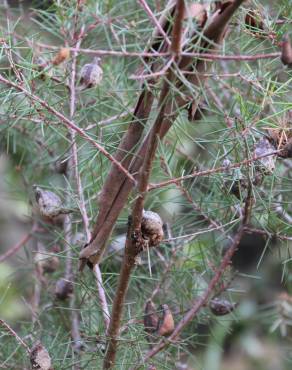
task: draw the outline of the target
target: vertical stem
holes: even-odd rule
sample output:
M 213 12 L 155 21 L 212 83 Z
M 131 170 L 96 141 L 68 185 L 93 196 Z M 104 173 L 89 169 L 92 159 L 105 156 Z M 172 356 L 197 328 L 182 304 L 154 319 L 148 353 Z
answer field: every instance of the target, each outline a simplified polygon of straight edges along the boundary
M 143 163 L 139 173 L 137 188 L 138 192 L 138 196 L 132 210 L 132 220 L 128 227 L 128 231 L 123 262 L 120 274 L 112 311 L 111 319 L 108 332 L 109 337 L 107 350 L 104 361 L 103 368 L 105 370 L 112 369 L 114 365 L 117 349 L 118 342 L 117 338 L 119 331 L 123 311 L 123 307 L 129 283 L 131 274 L 135 264 L 135 258 L 142 249 L 141 232 L 141 223 L 145 197 L 147 190 L 152 167 L 159 140 L 159 135 L 165 116 L 165 109 L 168 103 L 170 90 L 169 83 L 174 77 L 170 68 L 165 78 L 159 100 L 159 111 L 155 121 L 150 132 L 145 155 Z M 175 39 L 178 44 L 174 46 L 174 50 L 180 49 L 180 45 L 182 26 L 178 24 L 173 31 L 173 40 L 175 32 L 179 32 Z M 175 24 L 182 23 L 181 3 L 185 3 L 178 0 L 177 5 L 177 10 L 175 18 Z

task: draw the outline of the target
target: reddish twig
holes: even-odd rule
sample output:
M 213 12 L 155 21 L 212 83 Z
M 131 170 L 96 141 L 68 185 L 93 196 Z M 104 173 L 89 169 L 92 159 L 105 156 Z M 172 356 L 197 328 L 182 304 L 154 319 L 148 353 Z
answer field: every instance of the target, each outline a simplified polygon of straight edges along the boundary
M 282 54 L 280 52 L 268 53 L 263 53 L 251 55 L 240 54 L 236 55 L 224 55 L 207 53 L 191 52 L 181 52 L 181 56 L 189 57 L 194 58 L 198 58 L 201 60 L 210 60 L 217 61 L 215 60 L 230 61 L 254 61 L 258 60 L 279 58 Z M 100 50 L 84 49 L 80 48 L 79 51 L 81 54 L 85 54 L 95 56 L 101 56 L 124 57 L 130 57 L 153 58 L 169 57 L 173 54 L 170 52 L 138 52 L 106 50 Z M 40 47 L 52 50 L 59 50 L 59 46 L 47 45 L 48 44 L 37 43 Z M 76 48 L 67 48 L 72 52 L 76 51 Z
M 170 45 L 171 43 L 168 36 L 164 30 L 161 25 L 157 20 L 150 8 L 146 1 L 144 0 L 138 0 L 139 3 L 145 11 L 153 24 L 164 38 L 167 44 Z
M 28 354 L 32 353 L 29 347 L 19 336 L 3 319 L 0 319 L 0 325 L 6 329 L 17 341 L 20 345 L 24 347 Z
M 175 57 L 178 58 L 181 53 L 181 48 L 183 25 L 183 21 L 185 9 L 185 5 L 184 0 L 177 0 L 176 11 L 176 16 L 174 21 L 173 32 L 173 40 L 170 48 Z
M 4 261 L 8 258 L 13 255 L 30 240 L 33 234 L 33 229 L 32 231 L 28 233 L 15 245 L 9 248 L 5 253 L 0 256 L 0 263 Z

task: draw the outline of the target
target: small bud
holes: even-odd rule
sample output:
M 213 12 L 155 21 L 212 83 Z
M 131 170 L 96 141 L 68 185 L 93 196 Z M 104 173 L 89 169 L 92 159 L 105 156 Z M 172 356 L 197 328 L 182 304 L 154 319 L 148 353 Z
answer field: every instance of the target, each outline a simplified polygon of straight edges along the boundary
M 232 303 L 227 300 L 223 299 L 215 298 L 211 300 L 209 304 L 209 307 L 212 313 L 217 316 L 222 316 L 226 315 L 230 313 L 236 308 L 237 304 L 238 303 Z
M 149 246 L 157 246 L 162 240 L 164 236 L 163 227 L 163 223 L 160 217 L 157 213 L 150 211 L 145 211 L 144 209 L 141 225 L 141 229 L 142 235 L 144 239 L 149 241 Z
M 68 48 L 62 47 L 52 61 L 52 64 L 56 66 L 62 63 L 70 57 L 70 50 Z
M 149 333 L 154 333 L 157 329 L 159 318 L 157 313 L 156 308 L 154 304 L 150 298 L 146 303 L 144 313 L 144 330 Z
M 94 58 L 94 60 L 92 63 L 86 64 L 83 66 L 80 72 L 80 84 L 81 84 L 83 88 L 90 88 L 96 86 L 101 82 L 103 75 L 103 71 L 101 67 L 99 66 L 100 58 Z
M 72 296 L 73 290 L 73 286 L 72 282 L 63 278 L 57 281 L 55 288 L 55 294 L 56 298 L 61 300 L 65 300 L 70 297 L 71 294 Z
M 32 369 L 46 370 L 50 370 L 51 368 L 51 359 L 49 354 L 45 347 L 42 345 L 40 341 L 37 341 L 33 346 L 30 353 L 30 360 L 32 367 Z
M 45 217 L 52 218 L 53 218 L 62 214 L 67 214 L 72 212 L 73 211 L 67 208 L 64 208 L 60 197 L 54 193 L 50 191 L 46 190 L 43 190 L 39 187 L 34 185 L 33 187 L 38 208 L 41 215 Z
M 171 312 L 167 304 L 163 304 L 162 306 L 161 304 L 162 316 L 159 321 L 157 330 L 157 334 L 161 336 L 166 336 L 171 335 L 174 329 L 174 320 Z

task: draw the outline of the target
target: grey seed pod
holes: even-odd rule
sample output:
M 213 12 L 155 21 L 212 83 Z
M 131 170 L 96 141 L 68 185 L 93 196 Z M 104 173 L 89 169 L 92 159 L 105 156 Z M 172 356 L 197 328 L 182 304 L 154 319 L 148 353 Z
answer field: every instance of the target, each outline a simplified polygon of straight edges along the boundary
M 40 187 L 34 185 L 33 188 L 34 189 L 35 197 L 38 207 L 40 214 L 45 217 L 53 218 L 62 214 L 66 214 L 71 212 L 73 211 L 66 208 L 64 208 L 60 197 L 54 193 L 50 191 L 41 189 Z
M 57 281 L 55 288 L 55 294 L 56 298 L 61 300 L 65 300 L 70 297 L 71 294 L 72 296 L 73 290 L 73 286 L 72 282 L 63 278 Z
M 211 300 L 209 304 L 209 307 L 212 313 L 217 316 L 222 316 L 226 315 L 230 313 L 236 308 L 237 304 L 238 303 L 233 303 L 229 301 L 224 299 L 215 298 Z
M 164 236 L 163 227 L 163 223 L 160 217 L 157 213 L 150 211 L 145 211 L 144 209 L 141 225 L 141 229 L 142 235 L 144 239 L 149 241 L 149 246 L 157 246 L 162 240 Z
M 90 88 L 96 86 L 101 82 L 103 75 L 103 71 L 101 67 L 99 66 L 100 58 L 94 58 L 94 60 L 92 63 L 86 64 L 83 66 L 80 72 L 80 81 L 81 87 L 86 88 Z
M 225 167 L 225 172 L 226 174 L 230 174 L 231 172 L 230 167 L 232 163 L 231 162 L 228 158 L 225 158 L 222 163 L 222 167 Z
M 254 150 L 254 154 L 257 158 L 258 157 L 268 154 L 276 150 L 274 146 L 266 137 L 262 137 L 256 144 Z M 270 155 L 259 159 L 258 162 L 260 165 L 260 169 L 264 170 L 265 173 L 270 174 L 274 171 L 276 158 L 276 155 Z
M 51 368 L 51 359 L 49 354 L 45 347 L 42 345 L 40 341 L 37 341 L 33 346 L 30 353 L 30 360 L 32 367 L 32 369 L 46 370 L 50 370 Z

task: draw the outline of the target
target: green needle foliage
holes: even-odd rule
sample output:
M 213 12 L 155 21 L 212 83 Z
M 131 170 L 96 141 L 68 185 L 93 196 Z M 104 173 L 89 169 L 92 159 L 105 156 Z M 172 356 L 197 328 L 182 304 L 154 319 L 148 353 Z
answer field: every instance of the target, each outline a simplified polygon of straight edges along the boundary
M 292 299 L 290 246 L 292 235 L 291 177 L 292 109 L 292 69 L 282 64 L 280 58 L 282 36 L 291 32 L 292 9 L 288 0 L 270 1 L 245 1 L 232 18 L 227 33 L 217 51 L 218 55 L 255 56 L 252 61 L 242 58 L 209 60 L 209 68 L 197 84 L 190 84 L 188 74 L 178 69 L 178 60 L 168 65 L 176 79 L 169 81 L 169 92 L 176 118 L 166 136 L 158 142 L 144 208 L 158 213 L 164 222 L 164 239 L 158 247 L 148 248 L 140 254 L 131 276 L 118 337 L 118 350 L 114 369 L 131 369 L 141 363 L 141 369 L 291 369 L 291 347 Z M 86 267 L 82 273 L 78 272 L 79 253 L 88 241 L 84 211 L 92 232 L 100 208 L 101 196 L 112 162 L 88 140 L 92 139 L 113 156 L 134 119 L 133 111 L 142 90 L 153 93 L 154 101 L 148 119 L 137 121 L 144 126 L 143 136 L 126 155 L 138 157 L 137 151 L 156 119 L 159 109 L 159 98 L 167 72 L 152 76 L 154 64 L 160 71 L 169 63 L 170 55 L 144 57 L 143 52 L 164 52 L 149 45 L 155 25 L 139 1 L 95 0 L 36 1 L 30 2 L 3 2 L 1 6 L 0 31 L 0 169 L 1 174 L 0 233 L 6 233 L 6 225 L 13 225 L 5 238 L 0 234 L 1 256 L 16 244 L 13 230 L 19 227 L 31 236 L 13 255 L 0 262 L 9 273 L 0 285 L 0 314 L 30 347 L 39 339 L 49 352 L 54 369 L 102 369 L 107 343 L 105 309 L 100 300 L 100 289 L 104 292 L 110 314 L 118 282 L 124 249 L 128 218 L 137 199 L 135 188 L 129 195 L 115 224 L 101 263 L 102 288 L 92 270 Z M 240 228 L 249 190 L 251 194 L 252 210 L 237 252 L 199 311 L 174 340 L 147 333 L 143 323 L 145 303 L 152 298 L 161 317 L 161 305 L 168 304 L 176 325 L 205 291 Z M 183 52 L 216 54 L 201 42 L 205 30 L 215 13 L 216 1 L 197 1 L 206 6 L 207 23 L 202 25 L 197 16 L 189 16 L 182 23 L 189 33 L 184 36 Z M 8 369 L 29 369 L 29 359 L 24 349 L 10 332 L 0 326 L 0 367 Z M 55 193 L 72 212 L 57 222 L 43 218 L 38 213 L 33 189 L 34 185 Z M 99 51 L 103 76 L 101 83 L 88 89 L 80 89 L 80 71 L 85 64 L 93 61 L 95 49 Z M 210 310 L 209 301 L 215 297 L 238 303 L 237 308 L 226 316 L 217 316 Z M 62 300 L 57 300 L 55 292 L 56 281 L 67 278 L 75 289 Z M 166 1 L 146 1 L 157 21 L 165 9 Z M 168 342 L 164 349 L 143 364 L 146 353 L 160 341 Z M 46 261 L 56 258 L 57 266 L 51 274 L 36 257 L 40 253 Z M 83 130 L 81 134 L 67 127 L 62 116 Z M 191 113 L 193 100 L 199 105 L 194 118 Z M 254 160 L 273 151 L 278 153 Z M 246 14 L 252 14 L 252 22 L 247 20 Z M 168 14 L 170 28 L 174 18 Z M 71 87 L 75 72 L 73 98 Z M 178 104 L 179 98 L 184 98 L 185 104 Z M 2 162 L 6 164 L 6 171 L 2 171 Z M 266 58 L 262 55 L 279 53 Z M 281 152 L 285 146 L 289 154 Z

